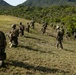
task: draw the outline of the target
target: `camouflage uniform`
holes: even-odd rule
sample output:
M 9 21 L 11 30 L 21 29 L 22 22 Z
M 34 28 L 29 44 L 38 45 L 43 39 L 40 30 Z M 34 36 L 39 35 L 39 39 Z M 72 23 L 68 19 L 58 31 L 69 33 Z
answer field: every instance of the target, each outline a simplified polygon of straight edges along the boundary
M 57 48 L 58 48 L 60 44 L 61 49 L 63 49 L 62 41 L 63 39 L 62 32 L 59 30 L 57 30 L 57 37 L 56 35 L 57 43 Z
M 15 24 L 11 27 L 13 28 L 11 29 L 9 37 L 10 37 L 10 47 L 14 46 L 15 47 L 19 46 L 18 45 L 18 41 L 19 31 L 20 30 L 16 29 L 16 25 Z
M 32 17 L 31 24 L 31 26 L 34 30 L 35 24 L 34 17 L 33 19 Z
M 6 59 L 6 55 L 5 50 L 7 44 L 5 35 L 1 30 L 0 33 L 0 61 L 2 61 L 2 65 L 0 66 L 4 65 L 4 60 Z M 1 63 L 0 62 L 0 64 L 1 64 Z
M 66 36 L 67 40 L 70 39 L 70 35 L 71 36 L 69 31 L 66 31 Z
M 63 41 L 63 37 L 65 32 L 64 33 L 64 29 L 65 28 L 61 27 L 62 39 Z
M 19 30 L 19 35 L 22 36 L 24 35 L 24 24 L 23 26 L 21 21 L 20 23 Z
M 74 39 L 76 39 L 76 32 L 74 32 Z
M 46 32 L 47 24 L 48 23 L 43 22 L 42 29 L 40 30 L 44 33 L 43 34 Z
M 29 32 L 29 31 L 30 26 L 28 22 L 26 26 L 26 31 Z

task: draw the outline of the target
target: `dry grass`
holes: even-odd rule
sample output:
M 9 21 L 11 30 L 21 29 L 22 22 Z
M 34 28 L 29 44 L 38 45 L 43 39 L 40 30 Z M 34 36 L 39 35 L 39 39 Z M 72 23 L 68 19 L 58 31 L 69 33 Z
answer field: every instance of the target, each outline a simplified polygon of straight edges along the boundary
M 76 41 L 64 40 L 63 45 L 64 45 L 64 49 L 63 50 L 61 49 L 57 49 L 55 45 L 56 45 L 56 41 L 54 36 L 52 35 L 55 35 L 54 32 L 50 26 L 48 28 L 47 33 L 43 35 L 43 34 L 40 33 L 40 31 L 41 25 L 37 23 L 36 22 L 35 30 L 31 29 L 30 33 L 27 33 L 25 30 L 25 36 L 23 37 L 19 37 L 19 46 L 16 48 L 9 48 L 9 44 L 8 44 L 6 49 L 7 57 L 6 62 L 7 68 L 0 68 L 0 75 L 76 75 Z M 16 23 L 18 26 L 19 24 L 19 22 L 23 22 L 24 25 L 26 25 L 26 22 L 30 22 L 30 21 L 23 19 L 15 17 L 9 16 L 5 16 L 1 15 L 0 18 L 0 30 L 5 31 L 3 32 L 8 33 L 11 27 L 11 24 Z M 9 42 L 8 38 L 7 37 L 7 42 Z

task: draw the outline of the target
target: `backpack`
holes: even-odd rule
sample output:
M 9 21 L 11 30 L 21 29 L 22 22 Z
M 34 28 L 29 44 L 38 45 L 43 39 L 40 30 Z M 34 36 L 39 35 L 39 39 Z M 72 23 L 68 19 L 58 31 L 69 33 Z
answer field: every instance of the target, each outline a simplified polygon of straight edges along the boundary
M 24 26 L 22 25 L 20 25 L 20 30 L 24 30 Z
M 11 37 L 18 37 L 19 35 L 19 30 L 15 29 L 14 29 L 12 30 L 11 31 Z

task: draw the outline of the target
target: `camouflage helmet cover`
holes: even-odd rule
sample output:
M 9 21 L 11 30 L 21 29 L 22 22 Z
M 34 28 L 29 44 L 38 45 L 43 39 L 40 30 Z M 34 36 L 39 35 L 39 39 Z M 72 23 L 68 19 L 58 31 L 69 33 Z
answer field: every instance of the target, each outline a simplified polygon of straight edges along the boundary
M 16 26 L 16 24 L 12 24 L 12 28 L 15 28 Z
M 57 25 L 56 29 L 59 29 L 61 27 Z

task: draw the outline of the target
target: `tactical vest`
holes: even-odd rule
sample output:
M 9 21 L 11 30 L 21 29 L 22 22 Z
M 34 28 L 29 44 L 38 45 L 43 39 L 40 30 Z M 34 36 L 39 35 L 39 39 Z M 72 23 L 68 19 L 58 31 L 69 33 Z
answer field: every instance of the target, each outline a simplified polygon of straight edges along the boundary
M 57 31 L 57 40 L 62 40 L 62 33 L 59 29 L 59 31 Z
M 20 25 L 20 30 L 24 30 L 24 26 L 22 25 Z
M 19 31 L 16 29 L 12 29 L 11 32 L 11 37 L 18 37 L 19 35 Z

